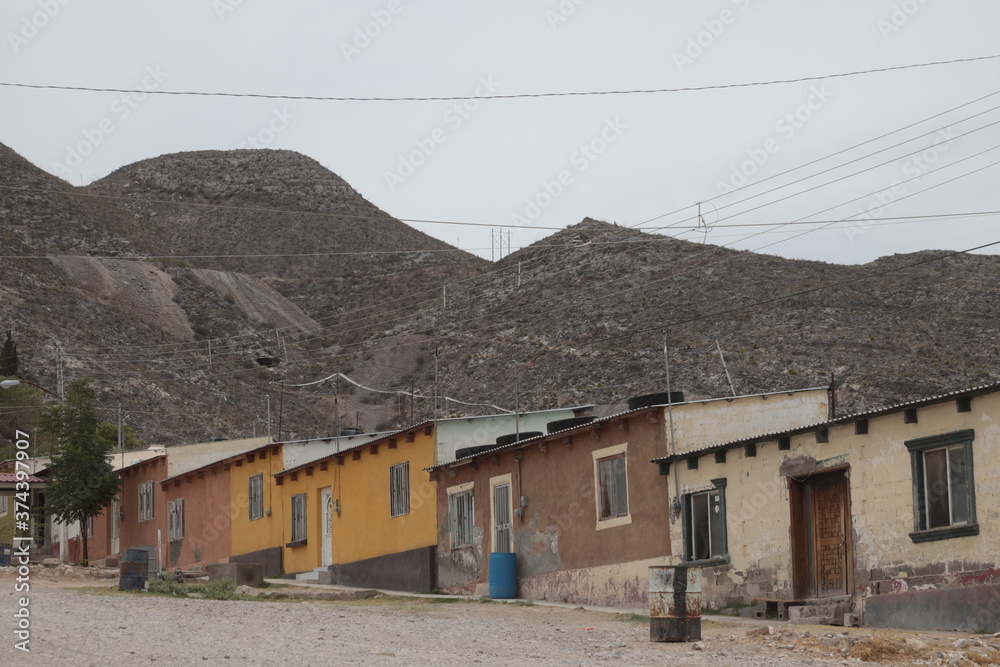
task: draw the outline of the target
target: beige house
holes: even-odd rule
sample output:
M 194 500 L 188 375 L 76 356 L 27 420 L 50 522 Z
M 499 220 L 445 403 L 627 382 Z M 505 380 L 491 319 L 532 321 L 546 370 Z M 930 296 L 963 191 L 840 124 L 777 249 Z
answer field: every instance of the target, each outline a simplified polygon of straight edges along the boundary
M 653 459 L 677 486 L 670 491 L 672 562 L 703 565 L 703 604 L 713 608 L 767 597 L 791 601 L 787 608 L 790 617 L 824 616 L 842 621 L 844 612 L 869 625 L 999 631 L 1000 619 L 1000 384 L 993 384 L 760 436 Z

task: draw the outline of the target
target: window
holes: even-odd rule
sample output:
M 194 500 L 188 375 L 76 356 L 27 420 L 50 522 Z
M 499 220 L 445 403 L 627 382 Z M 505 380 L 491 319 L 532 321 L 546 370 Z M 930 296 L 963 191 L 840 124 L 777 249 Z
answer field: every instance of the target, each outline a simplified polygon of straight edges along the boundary
M 248 482 L 249 510 L 249 520 L 255 520 L 264 517 L 263 504 L 263 474 L 259 473 L 250 477 Z
M 628 514 L 628 507 L 627 486 L 625 464 L 625 454 L 598 459 L 598 474 L 600 485 L 599 493 L 600 519 L 616 518 Z
M 184 517 L 184 499 L 177 499 L 168 502 L 168 538 L 170 541 L 179 540 L 183 538 L 185 534 Z
M 472 483 L 448 489 L 451 549 L 473 546 L 474 512 Z
M 306 494 L 292 495 L 291 504 L 291 537 L 292 543 L 300 542 L 305 543 L 307 536 L 306 513 Z
M 409 513 L 409 462 L 403 462 L 390 466 L 390 506 L 391 516 L 394 517 L 405 515 Z
M 685 550 L 685 560 L 690 561 L 723 560 L 728 558 L 726 527 L 725 494 L 726 479 L 711 480 L 714 488 L 683 495 Z
M 8 512 L 8 497 L 4 495 L 0 495 L 0 516 L 5 516 Z
M 629 513 L 627 474 L 627 444 L 622 444 L 593 451 L 597 523 L 596 530 L 632 523 Z
M 154 485 L 152 481 L 148 481 L 139 484 L 138 491 L 139 498 L 138 501 L 138 518 L 139 522 L 151 521 L 155 517 L 154 498 Z
M 976 520 L 973 469 L 972 446 L 974 431 L 970 429 L 947 434 L 910 440 L 904 443 L 910 452 L 914 490 L 914 532 L 909 535 L 914 542 L 930 541 L 978 534 L 979 530 Z
M 85 531 L 85 536 L 89 539 L 94 537 L 94 517 L 88 517 L 85 521 L 85 526 L 84 533 Z

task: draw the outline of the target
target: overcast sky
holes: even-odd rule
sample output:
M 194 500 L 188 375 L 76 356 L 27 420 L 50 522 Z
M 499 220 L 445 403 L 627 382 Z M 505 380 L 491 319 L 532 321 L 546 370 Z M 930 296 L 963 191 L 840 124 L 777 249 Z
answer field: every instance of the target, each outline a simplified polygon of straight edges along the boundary
M 1000 133 L 1000 109 L 1000 80 L 1000 58 L 798 83 L 683 92 L 451 102 L 359 102 L 120 94 L 0 87 L 0 140 L 37 165 L 79 186 L 139 159 L 180 151 L 264 147 L 305 153 L 345 179 L 372 202 L 397 218 L 481 223 L 508 230 L 515 250 L 553 232 L 533 227 L 563 228 L 588 216 L 630 226 L 661 227 L 684 238 L 795 257 L 850 263 L 925 249 L 963 249 L 1000 240 L 1000 216 L 895 220 L 871 220 L 1000 210 Z M 328 2 L 241 0 L 101 0 L 4 0 L 0 13 L 0 82 L 132 89 L 361 97 L 459 96 L 696 87 L 798 78 L 1000 54 L 1000 4 L 992 0 L 848 0 L 819 4 L 788 0 L 716 0 L 709 2 L 577 0 L 489 3 L 394 0 Z M 491 257 L 491 227 L 415 223 L 415 227 L 464 249 Z M 817 226 L 766 227 L 737 225 L 860 218 L 791 239 Z M 695 230 L 694 210 L 701 200 L 703 225 Z

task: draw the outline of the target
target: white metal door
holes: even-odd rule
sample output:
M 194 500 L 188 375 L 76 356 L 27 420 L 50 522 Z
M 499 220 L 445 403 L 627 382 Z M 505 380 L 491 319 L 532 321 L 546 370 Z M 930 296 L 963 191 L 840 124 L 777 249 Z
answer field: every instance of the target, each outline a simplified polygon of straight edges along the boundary
M 494 535 L 493 552 L 512 552 L 512 520 L 511 487 L 510 483 L 496 484 L 493 489 Z
M 110 507 L 110 554 L 116 554 L 120 553 L 120 501 L 118 497 L 112 499 Z
M 332 552 L 332 546 L 333 506 L 332 491 L 330 487 L 321 489 L 322 521 L 322 566 L 326 566 L 331 565 L 333 561 Z

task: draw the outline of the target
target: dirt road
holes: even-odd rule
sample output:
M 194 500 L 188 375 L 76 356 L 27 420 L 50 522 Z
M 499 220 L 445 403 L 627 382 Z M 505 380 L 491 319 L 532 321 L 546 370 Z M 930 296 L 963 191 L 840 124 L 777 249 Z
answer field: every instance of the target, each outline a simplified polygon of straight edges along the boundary
M 120 593 L 110 590 L 116 580 L 64 578 L 43 570 L 32 573 L 30 596 L 30 654 L 14 648 L 18 598 L 12 573 L 0 573 L 1 665 L 170 665 L 193 664 L 230 665 L 414 665 L 418 664 L 591 665 L 804 665 L 857 664 L 866 657 L 877 664 L 997 664 L 999 639 L 850 629 L 810 626 L 756 626 L 717 617 L 704 618 L 701 644 L 656 644 L 648 641 L 648 622 L 628 616 L 566 608 L 471 601 L 456 602 L 387 597 L 351 602 L 276 600 L 223 601 L 162 597 L 141 593 Z M 966 640 L 960 649 L 953 644 Z

